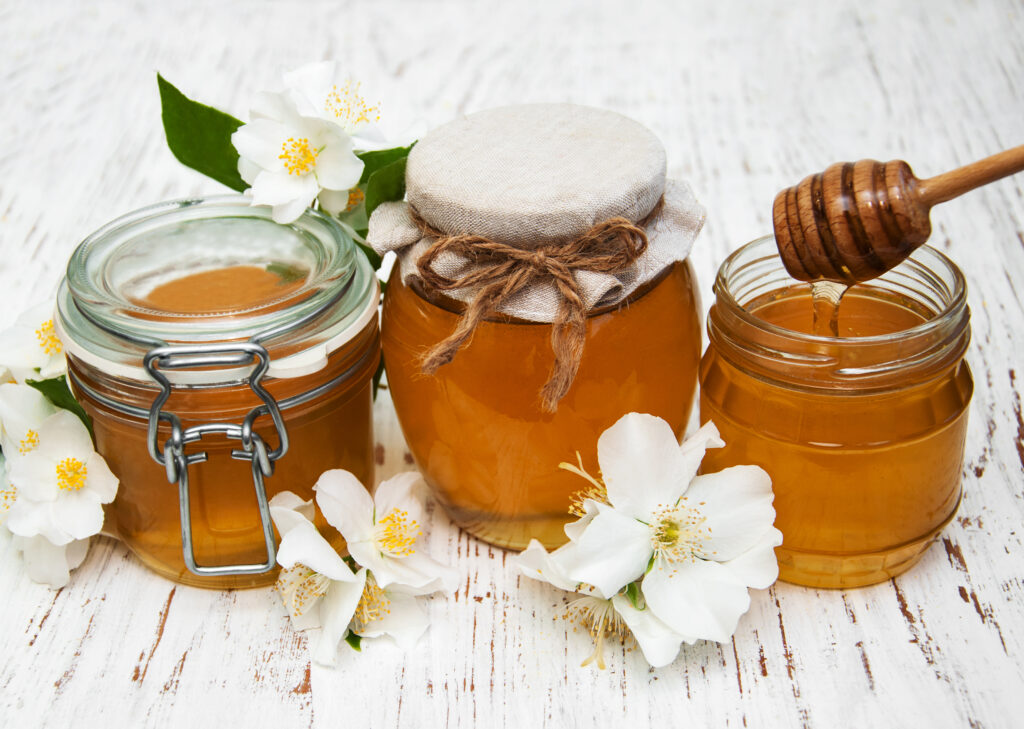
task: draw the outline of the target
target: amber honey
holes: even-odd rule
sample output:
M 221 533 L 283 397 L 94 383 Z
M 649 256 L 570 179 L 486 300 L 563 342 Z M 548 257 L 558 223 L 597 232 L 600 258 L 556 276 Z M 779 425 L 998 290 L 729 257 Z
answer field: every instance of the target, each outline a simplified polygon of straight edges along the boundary
M 572 494 L 582 487 L 579 477 L 558 468 L 560 462 L 574 462 L 578 451 L 587 470 L 597 472 L 596 443 L 601 433 L 627 411 L 648 412 L 667 419 L 679 436 L 684 430 L 694 397 L 701 342 L 697 295 L 689 262 L 676 264 L 614 309 L 592 312 L 588 318 L 585 351 L 575 382 L 554 413 L 543 412 L 539 394 L 552 368 L 551 325 L 496 317 L 479 325 L 470 344 L 432 376 L 420 373 L 419 355 L 454 330 L 460 314 L 454 301 L 429 300 L 392 274 L 382 314 L 383 348 L 389 386 L 403 433 L 424 478 L 456 523 L 482 539 L 501 546 L 522 549 L 535 537 L 551 548 L 566 542 L 562 528 L 566 522 Z
M 709 472 L 744 462 L 762 466 L 772 477 L 778 526 L 785 538 L 778 551 L 781 579 L 817 587 L 850 587 L 882 581 L 909 569 L 953 516 L 961 496 L 960 480 L 972 379 L 963 355 L 969 334 L 962 278 L 951 262 L 930 249 L 877 283 L 857 285 L 846 293 L 838 308 L 838 338 L 813 335 L 814 310 L 809 286 L 778 278 L 763 238 L 737 253 L 723 267 L 716 285 L 717 300 L 708 320 L 711 343 L 701 363 L 701 421 L 714 420 L 727 446 L 707 453 L 702 468 Z
M 92 420 L 96 446 L 120 481 L 117 498 L 107 509 L 104 530 L 120 538 L 148 567 L 173 580 L 204 587 L 245 587 L 272 583 L 276 572 L 212 576 L 191 574 L 185 565 L 178 487 L 150 454 L 147 430 L 150 410 L 161 388 L 139 364 L 149 345 L 135 340 L 148 335 L 172 346 L 197 344 L 230 347 L 233 342 L 265 339 L 270 368 L 262 384 L 280 408 L 290 445 L 264 480 L 267 499 L 286 489 L 311 500 L 313 484 L 325 469 L 346 468 L 364 483 L 373 484 L 372 377 L 379 361 L 379 332 L 376 314 L 377 286 L 371 270 L 360 257 L 345 254 L 344 244 L 353 245 L 330 220 L 309 214 L 292 228 L 273 224 L 241 199 L 228 198 L 159 211 L 172 219 L 154 231 L 145 210 L 121 220 L 87 240 L 73 258 L 59 303 L 73 389 Z M 250 462 L 231 457 L 241 442 L 215 432 L 185 446 L 185 454 L 206 452 L 206 461 L 188 466 L 193 555 L 201 567 L 258 564 L 268 559 Z M 170 396 L 160 409 L 179 418 L 183 430 L 209 423 L 240 424 L 261 402 L 247 380 L 255 365 L 202 367 L 167 373 L 173 380 Z M 257 417 L 253 428 L 271 450 L 281 441 L 269 415 Z M 156 245 L 166 237 L 197 244 L 191 256 Z M 210 236 L 238 240 L 238 249 L 225 251 L 210 247 Z M 317 513 L 318 527 L 341 550 L 345 542 Z M 88 314 L 110 327 L 100 331 L 80 312 L 91 300 L 100 300 Z M 172 432 L 162 421 L 156 441 L 163 446 Z M 289 321 L 301 318 L 302 326 L 290 329 Z

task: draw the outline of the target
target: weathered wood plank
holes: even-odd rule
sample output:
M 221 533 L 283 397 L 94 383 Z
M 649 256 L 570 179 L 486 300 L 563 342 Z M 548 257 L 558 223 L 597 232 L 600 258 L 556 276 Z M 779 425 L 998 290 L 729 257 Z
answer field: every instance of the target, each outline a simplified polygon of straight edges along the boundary
M 159 70 L 188 93 L 244 117 L 248 99 L 283 70 L 319 58 L 337 58 L 388 103 L 433 124 L 487 106 L 524 101 L 567 100 L 613 108 L 651 125 L 668 147 L 671 175 L 689 179 L 708 208 L 708 223 L 692 256 L 709 306 L 714 270 L 731 249 L 770 230 L 770 203 L 776 191 L 839 159 L 906 159 L 925 177 L 1024 141 L 1024 8 L 1015 1 L 754 4 L 731 0 L 693 7 L 664 1 L 539 3 L 379 2 L 87 4 L 61 0 L 48 4 L 0 3 L 0 327 L 52 290 L 75 243 L 106 220 L 147 203 L 219 189 L 175 162 L 161 139 L 154 71 Z M 960 263 L 968 279 L 975 337 L 968 355 L 976 380 L 964 471 L 965 496 L 957 519 L 914 571 L 889 583 L 855 591 L 816 591 L 781 584 L 757 594 L 732 643 L 689 645 L 671 667 L 650 671 L 636 652 L 612 651 L 607 672 L 577 667 L 590 650 L 587 638 L 555 618 L 564 602 L 556 591 L 517 576 L 506 555 L 450 528 L 439 509 L 432 514 L 431 551 L 467 576 L 454 597 L 432 600 L 429 636 L 409 656 L 379 642 L 346 656 L 335 671 L 310 665 L 305 638 L 292 632 L 270 591 L 216 592 L 176 586 L 148 573 L 116 543 L 100 539 L 70 585 L 55 594 L 26 580 L 5 536 L 0 538 L 0 650 L 0 707 L 5 725 L 174 724 L 449 726 L 681 725 L 1013 727 L 1024 709 L 1024 575 L 1024 425 L 1020 396 L 1024 377 L 1024 179 L 1018 176 L 935 209 L 933 243 Z M 382 478 L 409 467 L 407 453 L 385 395 L 376 411 Z

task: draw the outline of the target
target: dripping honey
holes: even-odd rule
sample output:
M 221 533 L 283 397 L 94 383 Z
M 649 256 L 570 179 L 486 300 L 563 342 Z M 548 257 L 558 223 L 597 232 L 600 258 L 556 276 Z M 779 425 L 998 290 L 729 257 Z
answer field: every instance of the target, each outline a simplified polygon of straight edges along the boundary
M 289 451 L 275 463 L 275 474 L 265 479 L 268 500 L 281 491 L 293 491 L 304 499 L 313 499 L 312 487 L 322 472 L 335 467 L 351 470 L 362 483 L 373 483 L 371 379 L 379 358 L 365 354 L 380 347 L 377 323 L 375 318 L 350 340 L 329 355 L 327 366 L 312 374 L 295 378 L 265 379 L 263 383 L 277 402 L 312 390 L 356 365 L 358 369 L 332 389 L 308 403 L 281 410 L 290 440 Z M 205 587 L 245 587 L 273 583 L 276 572 L 252 575 L 196 578 L 183 563 L 177 485 L 168 483 L 163 468 L 153 461 L 147 449 L 146 421 L 126 416 L 79 392 L 79 398 L 92 420 L 97 447 L 121 482 L 117 498 L 108 509 L 106 528 L 116 533 L 147 566 L 174 580 Z M 205 437 L 191 448 L 208 452 L 209 460 L 189 467 L 194 552 L 202 565 L 258 563 L 266 558 L 249 461 L 233 460 L 230 453 L 239 443 L 220 435 Z M 137 300 L 146 318 L 219 310 L 261 307 L 280 308 L 296 288 L 291 274 L 257 266 L 239 265 L 186 275 L 160 285 Z M 183 428 L 210 422 L 239 423 L 260 401 L 246 384 L 174 389 L 163 410 L 178 414 Z M 72 357 L 68 363 L 73 375 L 93 390 L 147 411 L 155 396 L 154 388 L 113 377 Z M 268 416 L 257 419 L 255 430 L 273 447 L 278 441 Z M 316 524 L 337 549 L 345 542 L 317 513 Z M 171 433 L 163 425 L 158 436 L 162 444 Z
M 472 534 L 497 545 L 521 549 L 534 537 L 550 548 L 562 544 L 572 495 L 587 485 L 581 478 L 558 468 L 560 462 L 575 462 L 578 451 L 588 472 L 597 473 L 596 444 L 601 433 L 625 413 L 636 410 L 665 418 L 679 436 L 685 427 L 694 396 L 701 341 L 697 298 L 691 264 L 680 262 L 614 309 L 593 312 L 588 318 L 584 355 L 573 385 L 554 414 L 543 412 L 539 394 L 552 368 L 551 325 L 497 317 L 479 325 L 469 345 L 431 376 L 420 373 L 419 355 L 452 332 L 461 314 L 451 300 L 429 301 L 392 274 L 383 310 L 383 348 L 390 390 L 405 438 L 422 474 L 453 519 Z
M 917 348 L 926 323 L 935 321 L 939 313 L 912 297 L 862 284 L 847 291 L 838 308 L 837 337 L 806 337 L 814 334 L 814 308 L 808 285 L 791 285 L 750 299 L 742 307 L 759 322 L 785 331 L 768 332 L 761 324 L 741 324 L 720 297 L 708 327 L 724 335 L 714 336 L 701 364 L 701 421 L 714 420 L 727 447 L 708 451 L 702 467 L 707 473 L 744 462 L 762 466 L 772 478 L 778 526 L 785 538 L 778 551 L 781 579 L 816 587 L 851 587 L 885 580 L 910 568 L 956 511 L 961 495 L 960 479 L 972 378 L 962 355 L 966 340 L 951 339 L 946 354 Z M 921 365 L 925 354 L 933 354 L 928 366 Z M 735 334 L 746 344 L 733 345 Z M 841 367 L 828 363 L 838 356 Z

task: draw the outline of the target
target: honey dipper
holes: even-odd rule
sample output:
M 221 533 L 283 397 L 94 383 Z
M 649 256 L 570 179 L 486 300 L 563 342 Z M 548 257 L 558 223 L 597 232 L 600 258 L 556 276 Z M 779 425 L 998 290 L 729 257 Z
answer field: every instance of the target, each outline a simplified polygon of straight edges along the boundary
M 968 191 L 1024 169 L 1024 149 L 1022 145 L 943 174 L 923 180 L 916 178 L 906 161 L 896 160 L 883 163 L 872 160 L 832 164 L 822 173 L 809 176 L 799 183 L 778 193 L 773 204 L 774 231 L 780 255 L 789 274 L 800 280 L 828 279 L 851 284 L 873 278 L 896 266 L 927 240 L 931 231 L 929 213 L 932 206 L 952 199 Z

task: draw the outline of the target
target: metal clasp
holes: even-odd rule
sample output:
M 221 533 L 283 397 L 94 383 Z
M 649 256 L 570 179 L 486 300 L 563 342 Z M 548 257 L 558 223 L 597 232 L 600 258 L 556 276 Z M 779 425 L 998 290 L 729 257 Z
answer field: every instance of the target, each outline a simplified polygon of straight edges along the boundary
M 165 345 L 152 348 L 143 359 L 144 368 L 162 388 L 149 410 L 147 441 L 151 457 L 166 469 L 168 482 L 178 484 L 183 555 L 186 566 L 194 574 L 205 576 L 256 574 L 270 571 L 276 563 L 276 547 L 264 482 L 265 477 L 272 475 L 275 461 L 288 451 L 288 435 L 278 404 L 261 383 L 270 365 L 269 353 L 262 345 L 249 341 L 231 344 Z M 207 461 L 207 451 L 185 454 L 185 446 L 215 432 L 240 442 L 241 448 L 230 451 L 233 459 L 250 461 L 253 480 L 265 542 L 267 559 L 264 563 L 215 566 L 202 566 L 196 563 L 193 545 L 189 488 L 189 466 Z M 173 413 L 162 410 L 172 392 L 172 383 L 162 371 L 224 366 L 242 366 L 254 365 L 248 379 L 249 387 L 263 403 L 251 410 L 240 424 L 213 422 L 182 429 L 180 419 Z M 272 450 L 253 428 L 255 421 L 263 415 L 269 415 L 275 427 L 278 443 Z M 158 430 L 161 421 L 169 424 L 172 434 L 162 445 L 159 441 Z

